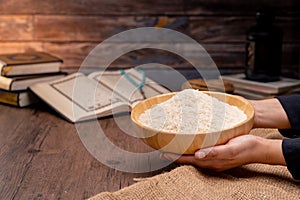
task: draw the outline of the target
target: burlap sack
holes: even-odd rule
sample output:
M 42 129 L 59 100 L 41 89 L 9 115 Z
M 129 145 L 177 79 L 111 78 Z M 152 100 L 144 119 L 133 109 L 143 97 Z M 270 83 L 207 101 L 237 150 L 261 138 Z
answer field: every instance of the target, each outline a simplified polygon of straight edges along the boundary
M 131 200 L 135 199 L 154 200 L 158 199 L 171 200 L 195 199 L 199 200 L 206 199 L 264 199 L 268 199 L 272 200 L 277 199 L 300 200 L 300 187 L 299 183 L 295 182 L 288 171 L 285 166 L 275 166 L 259 164 L 251 164 L 223 172 L 216 172 L 205 169 L 199 169 L 192 166 L 181 166 L 169 172 L 149 178 L 140 179 L 140 181 L 130 186 L 118 191 L 112 193 L 106 192 L 101 193 L 90 199 L 93 200 Z M 252 134 L 259 135 L 270 138 L 280 138 L 279 132 L 272 130 L 261 130 L 252 131 Z

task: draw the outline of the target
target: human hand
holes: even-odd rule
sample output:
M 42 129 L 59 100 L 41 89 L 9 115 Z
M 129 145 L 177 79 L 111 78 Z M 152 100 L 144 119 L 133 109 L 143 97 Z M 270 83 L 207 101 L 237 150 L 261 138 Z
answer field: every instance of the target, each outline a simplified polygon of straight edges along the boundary
M 190 164 L 198 166 L 204 168 L 209 168 L 213 169 L 217 171 L 222 171 L 246 164 L 253 163 L 278 164 L 282 165 L 286 165 L 282 152 L 281 146 L 282 140 L 271 140 L 252 135 L 243 135 L 232 139 L 224 145 L 220 145 L 212 147 L 206 148 L 196 151 L 194 155 L 179 155 L 168 153 L 163 153 L 160 158 L 174 161 L 180 164 Z

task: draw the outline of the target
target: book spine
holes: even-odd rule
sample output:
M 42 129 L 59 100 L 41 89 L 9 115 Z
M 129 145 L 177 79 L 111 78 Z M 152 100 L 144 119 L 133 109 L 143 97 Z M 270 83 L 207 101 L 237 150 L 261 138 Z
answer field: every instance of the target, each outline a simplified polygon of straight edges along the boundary
M 9 91 L 11 90 L 12 82 L 13 84 L 13 79 L 8 78 L 1 76 L 0 77 L 0 89 L 3 89 Z
M 11 93 L 3 91 L 0 91 L 0 103 L 3 103 L 15 106 L 19 106 L 19 94 L 17 93 Z
M 12 65 L 8 66 L 7 64 L 6 66 L 4 66 L 2 70 L 2 74 L 3 76 L 7 76 L 10 72 L 13 67 Z
M 6 63 L 0 60 L 0 74 L 1 76 L 5 75 L 4 70 L 5 70 L 5 66 L 8 65 Z

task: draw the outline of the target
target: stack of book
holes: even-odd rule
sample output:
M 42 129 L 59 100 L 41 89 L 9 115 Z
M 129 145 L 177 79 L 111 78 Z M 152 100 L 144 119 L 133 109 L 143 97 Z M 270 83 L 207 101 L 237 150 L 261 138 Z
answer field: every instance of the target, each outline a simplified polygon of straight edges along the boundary
M 38 98 L 33 95 L 28 88 L 32 85 L 36 83 L 54 80 L 63 77 L 65 74 L 60 71 L 60 67 L 62 60 L 54 56 L 47 53 L 41 52 L 33 52 L 29 53 L 6 54 L 0 55 L 0 103 L 21 107 L 27 106 L 33 103 L 37 102 Z
M 294 79 L 282 77 L 279 81 L 267 82 L 260 82 L 248 80 L 246 79 L 244 74 L 237 74 L 233 75 L 225 75 L 221 76 L 222 80 L 226 81 L 230 81 L 233 84 L 234 88 L 234 94 L 240 95 L 246 98 L 251 99 L 260 99 L 271 98 L 276 96 L 289 94 L 294 93 L 299 93 L 300 81 L 299 79 Z

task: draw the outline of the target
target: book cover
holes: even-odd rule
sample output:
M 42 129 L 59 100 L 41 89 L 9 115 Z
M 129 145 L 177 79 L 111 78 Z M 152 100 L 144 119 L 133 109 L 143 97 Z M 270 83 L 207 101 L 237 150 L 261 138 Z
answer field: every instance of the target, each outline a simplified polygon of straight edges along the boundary
M 59 58 L 50 54 L 43 52 L 29 52 L 31 53 L 26 53 L 6 54 L 0 55 L 0 67 L 1 75 L 4 76 L 13 76 L 33 74 L 49 73 L 58 72 L 59 70 L 60 65 L 63 61 Z
M 223 80 L 229 81 L 233 83 L 235 89 L 239 89 L 244 91 L 248 91 L 257 92 L 262 94 L 275 95 L 286 93 L 300 86 L 300 80 L 282 77 L 281 80 L 272 82 L 261 82 L 253 81 L 245 79 L 245 75 L 243 74 L 237 74 L 233 75 L 222 75 L 221 78 Z

